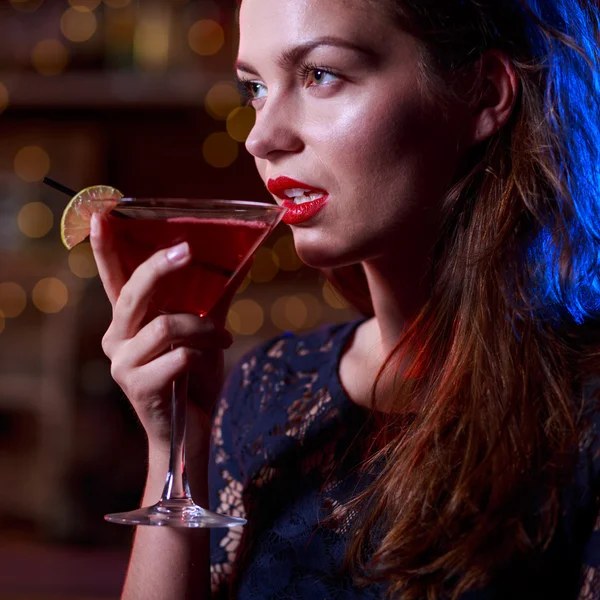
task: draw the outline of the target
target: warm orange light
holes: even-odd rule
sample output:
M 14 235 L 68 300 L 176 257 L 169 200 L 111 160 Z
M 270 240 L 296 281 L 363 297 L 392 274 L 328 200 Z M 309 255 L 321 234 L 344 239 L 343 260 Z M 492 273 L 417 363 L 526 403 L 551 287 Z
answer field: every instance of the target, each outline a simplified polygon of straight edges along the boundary
M 136 64 L 144 70 L 153 71 L 159 71 L 163 70 L 168 66 L 170 42 L 170 30 L 171 24 L 167 14 L 160 10 L 149 11 L 138 21 L 134 36 L 134 56 Z
M 96 9 L 100 4 L 102 0 L 69 0 L 69 4 L 75 9 L 83 12 L 88 11 L 92 11 Z
M 349 305 L 337 290 L 327 281 L 324 285 L 322 291 L 323 297 L 326 303 L 330 306 L 335 309 L 344 309 L 349 308 Z
M 31 54 L 31 61 L 36 71 L 45 76 L 52 76 L 57 75 L 64 71 L 69 61 L 69 53 L 66 47 L 60 41 L 53 39 L 48 39 L 38 42 L 34 47 Z
M 309 322 L 308 308 L 306 303 L 302 297 L 298 296 L 284 296 L 277 299 L 273 304 L 271 311 L 271 318 L 276 327 L 284 331 L 289 329 L 294 330 L 305 328 Z
M 14 9 L 20 12 L 34 12 L 40 7 L 44 0 L 10 0 L 11 3 Z
M 50 158 L 44 149 L 38 146 L 26 146 L 19 150 L 14 159 L 14 169 L 16 174 L 22 179 L 27 182 L 34 182 L 41 181 L 48 173 L 50 169 Z
M 251 269 L 250 276 L 251 280 L 256 283 L 266 283 L 272 281 L 279 271 L 278 260 L 273 251 L 265 247 L 261 247 L 256 252 L 254 256 L 254 261 Z
M 112 8 L 123 8 L 128 6 L 131 2 L 131 0 L 104 0 L 104 4 Z
M 244 292 L 248 287 L 250 285 L 251 281 L 250 277 L 247 275 L 244 279 L 241 284 L 236 291 L 236 294 L 240 294 Z
M 306 326 L 308 315 L 308 309 L 303 299 L 298 296 L 292 296 L 288 298 L 285 307 L 285 316 L 294 328 L 302 328 Z
M 52 228 L 54 219 L 53 214 L 49 207 L 43 203 L 39 202 L 31 202 L 22 207 L 18 214 L 17 219 L 18 226 L 22 233 L 31 238 L 41 238 L 48 234 Z
M 26 292 L 20 285 L 14 282 L 2 282 L 0 285 L 0 313 L 2 313 L 5 318 L 14 318 L 20 315 L 26 307 Z
M 256 117 L 256 113 L 254 109 L 250 107 L 238 107 L 231 112 L 228 116 L 226 126 L 228 134 L 235 140 L 238 142 L 244 143 L 255 124 Z
M 307 293 L 301 293 L 297 296 L 303 303 L 306 308 L 306 317 L 303 326 L 305 328 L 311 328 L 316 326 L 320 323 L 323 311 L 322 306 L 318 299 L 314 295 Z
M 258 332 L 264 323 L 264 312 L 261 306 L 253 300 L 249 299 L 243 299 L 237 301 L 232 305 L 228 315 L 228 327 L 235 333 L 242 335 L 253 335 Z
M 84 42 L 88 40 L 93 36 L 97 29 L 97 20 L 94 13 L 87 9 L 81 7 L 79 8 L 69 8 L 63 14 L 60 21 L 60 27 L 63 34 L 67 39 L 73 42 Z
M 3 314 L 1 310 L 0 311 L 0 334 L 4 331 L 5 327 L 5 319 Z
M 221 82 L 214 85 L 207 94 L 205 100 L 205 107 L 210 116 L 218 120 L 226 120 L 232 111 L 240 106 L 240 96 L 235 86 L 230 82 Z
M 10 98 L 8 88 L 4 84 L 0 82 L 0 114 L 8 107 Z
M 192 50 L 198 54 L 204 56 L 213 55 L 219 52 L 224 45 L 225 37 L 224 31 L 220 24 L 213 20 L 209 19 L 203 19 L 193 24 L 188 33 L 188 41 Z
M 295 271 L 301 268 L 303 264 L 296 252 L 292 235 L 284 235 L 275 242 L 273 249 L 278 258 L 280 268 L 285 271 Z
M 238 144 L 234 141 L 225 132 L 217 132 L 208 136 L 203 145 L 203 154 L 204 158 L 208 164 L 216 168 L 224 168 L 230 166 L 237 158 L 239 153 Z
M 69 253 L 68 258 L 69 269 L 78 277 L 83 278 L 93 278 L 98 274 L 98 270 L 91 247 L 89 243 L 81 243 L 73 248 Z
M 60 312 L 67 304 L 69 297 L 68 290 L 65 284 L 59 278 L 46 278 L 39 281 L 35 286 L 32 292 L 32 299 L 35 306 L 43 313 L 51 314 Z

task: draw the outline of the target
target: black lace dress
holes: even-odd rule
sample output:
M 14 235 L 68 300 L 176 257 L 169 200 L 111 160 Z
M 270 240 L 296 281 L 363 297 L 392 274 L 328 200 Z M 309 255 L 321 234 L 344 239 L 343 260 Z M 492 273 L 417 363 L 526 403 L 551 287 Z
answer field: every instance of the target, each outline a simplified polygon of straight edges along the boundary
M 348 339 L 360 321 L 328 327 L 300 336 L 286 334 L 252 351 L 231 374 L 215 412 L 209 476 L 211 510 L 248 519 L 245 528 L 211 530 L 211 567 L 213 598 L 250 600 L 285 599 L 352 600 L 382 598 L 386 593 L 382 586 L 357 587 L 342 567 L 353 515 L 345 503 L 369 482 L 358 470 L 371 434 L 369 412 L 353 403 L 344 392 L 338 377 L 339 358 Z M 580 466 L 572 489 L 567 490 L 568 504 L 560 531 L 545 558 L 534 572 L 516 566 L 483 591 L 466 595 L 470 600 L 528 598 L 600 599 L 600 519 L 594 524 L 598 510 L 598 473 L 600 469 L 600 443 L 595 432 L 600 428 L 600 420 L 591 423 L 587 438 L 582 441 Z

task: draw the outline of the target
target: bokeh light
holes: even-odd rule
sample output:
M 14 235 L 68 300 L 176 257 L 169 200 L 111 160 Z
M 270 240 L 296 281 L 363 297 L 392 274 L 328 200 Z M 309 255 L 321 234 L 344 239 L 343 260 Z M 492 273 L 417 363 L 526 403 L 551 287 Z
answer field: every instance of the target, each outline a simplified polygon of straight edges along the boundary
M 273 250 L 278 258 L 280 268 L 285 271 L 297 271 L 303 266 L 303 262 L 301 261 L 296 252 L 293 237 L 292 235 L 284 235 L 276 241 L 273 247 Z
M 0 311 L 0 334 L 4 331 L 5 327 L 5 319 L 3 314 L 1 310 Z
M 76 246 L 69 252 L 68 259 L 69 268 L 77 277 L 84 278 L 92 278 L 99 274 L 91 247 L 89 243 L 81 243 Z
M 139 20 L 135 29 L 134 40 L 134 56 L 136 64 L 144 70 L 162 70 L 168 67 L 170 39 L 170 20 L 163 18 L 162 12 L 150 13 L 143 19 Z
M 251 280 L 256 283 L 266 283 L 272 281 L 279 272 L 278 259 L 274 252 L 268 248 L 264 247 L 260 247 L 256 252 L 254 256 L 254 261 L 250 273 Z
M 37 43 L 32 50 L 31 57 L 32 64 L 36 71 L 45 76 L 52 76 L 57 75 L 64 71 L 69 61 L 69 53 L 66 47 L 60 41 L 53 39 L 46 39 Z
M 14 171 L 20 178 L 27 182 L 34 182 L 41 181 L 47 175 L 50 170 L 50 158 L 44 149 L 38 146 L 26 146 L 19 150 L 14 159 Z
M 25 290 L 17 283 L 8 281 L 0 283 L 0 312 L 7 318 L 13 318 L 17 317 L 22 313 L 26 306 L 27 298 Z
M 100 4 L 102 0 L 69 0 L 69 3 L 74 9 L 82 11 L 92 11 L 96 9 Z
M 206 162 L 210 165 L 216 168 L 224 168 L 229 166 L 235 162 L 239 154 L 238 143 L 231 139 L 227 133 L 223 132 L 217 132 L 208 136 L 203 145 L 203 155 Z
M 249 275 L 247 275 L 242 282 L 240 286 L 236 289 L 236 294 L 240 294 L 244 292 L 247 289 L 251 282 Z
M 322 295 L 323 293 L 323 298 L 328 305 L 335 309 L 345 309 L 349 308 L 349 305 L 339 292 L 333 287 L 328 280 L 323 286 Z
M 254 126 L 256 118 L 256 111 L 250 107 L 237 107 L 228 115 L 226 125 L 227 131 L 231 138 L 238 142 L 244 143 Z
M 8 107 L 9 103 L 10 96 L 7 88 L 4 84 L 0 82 L 0 114 Z
M 42 202 L 31 202 L 22 207 L 18 214 L 17 219 L 18 226 L 22 233 L 31 238 L 41 238 L 48 234 L 53 225 L 53 214 L 50 208 Z
M 271 319 L 275 326 L 283 331 L 300 329 L 306 327 L 308 322 L 308 308 L 305 301 L 299 296 L 282 296 L 273 303 L 271 311 Z
M 244 299 L 234 302 L 229 311 L 227 320 L 229 329 L 235 333 L 241 335 L 253 335 L 259 331 L 263 325 L 264 321 L 264 312 L 262 308 L 256 301 L 249 299 Z
M 59 278 L 44 278 L 36 284 L 32 292 L 32 299 L 35 306 L 43 313 L 52 314 L 60 312 L 67 304 L 69 297 L 68 290 L 65 284 Z
M 218 120 L 226 120 L 227 118 L 234 109 L 240 107 L 240 96 L 234 84 L 230 82 L 219 82 L 212 86 L 205 98 L 205 107 L 210 116 Z
M 63 34 L 67 39 L 73 42 L 84 42 L 88 40 L 93 36 L 97 29 L 97 19 L 92 11 L 81 8 L 68 8 L 63 14 L 60 21 L 60 27 Z
M 306 308 L 306 317 L 302 328 L 312 328 L 318 325 L 321 321 L 323 309 L 321 303 L 314 295 L 307 293 L 301 293 L 296 296 L 301 300 Z
M 131 0 L 104 0 L 104 4 L 112 8 L 123 8 L 128 6 L 131 2 Z
M 16 11 L 23 12 L 35 12 L 42 4 L 44 0 L 10 0 L 11 4 Z
M 193 24 L 188 33 L 188 41 L 191 49 L 198 54 L 202 56 L 206 56 L 213 55 L 219 52 L 224 45 L 225 37 L 224 31 L 220 24 L 213 20 L 209 19 L 203 19 Z

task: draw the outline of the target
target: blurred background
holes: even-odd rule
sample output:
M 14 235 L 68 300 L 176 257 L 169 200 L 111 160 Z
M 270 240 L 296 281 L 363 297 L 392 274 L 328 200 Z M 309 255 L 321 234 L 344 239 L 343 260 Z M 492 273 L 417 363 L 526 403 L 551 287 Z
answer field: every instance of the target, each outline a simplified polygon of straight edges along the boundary
M 59 220 L 68 197 L 39 183 L 47 175 L 76 190 L 99 183 L 113 185 L 129 196 L 202 197 L 261 200 L 269 198 L 243 145 L 254 120 L 253 110 L 242 106 L 232 78 L 236 44 L 236 0 L 0 0 L 0 482 L 0 600 L 97 599 L 119 598 L 133 529 L 103 522 L 104 513 L 136 507 L 142 494 L 145 456 L 143 435 L 122 393 L 110 378 L 109 365 L 99 346 L 111 314 L 87 243 L 67 253 L 60 241 Z M 301 331 L 355 316 L 318 273 L 303 266 L 296 255 L 289 230 L 282 224 L 259 251 L 250 274 L 235 297 L 227 324 L 237 340 L 226 356 L 228 368 L 252 346 L 283 331 Z

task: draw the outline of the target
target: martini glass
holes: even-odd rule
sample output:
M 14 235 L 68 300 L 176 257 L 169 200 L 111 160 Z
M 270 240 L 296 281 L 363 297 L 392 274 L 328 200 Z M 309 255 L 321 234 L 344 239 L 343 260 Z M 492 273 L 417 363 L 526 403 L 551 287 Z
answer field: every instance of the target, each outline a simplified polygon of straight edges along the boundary
M 138 266 L 157 251 L 185 241 L 190 245 L 191 263 L 163 278 L 151 301 L 148 320 L 161 313 L 185 312 L 205 316 L 217 302 L 231 281 L 281 219 L 286 209 L 275 205 L 244 201 L 210 200 L 121 198 L 107 217 L 125 273 L 129 277 Z M 170 457 L 168 471 L 161 499 L 154 505 L 127 512 L 106 515 L 105 520 L 119 524 L 201 528 L 230 527 L 246 524 L 244 519 L 213 513 L 195 504 L 192 499 L 186 475 L 185 458 L 185 445 L 187 382 L 187 374 L 173 381 Z

